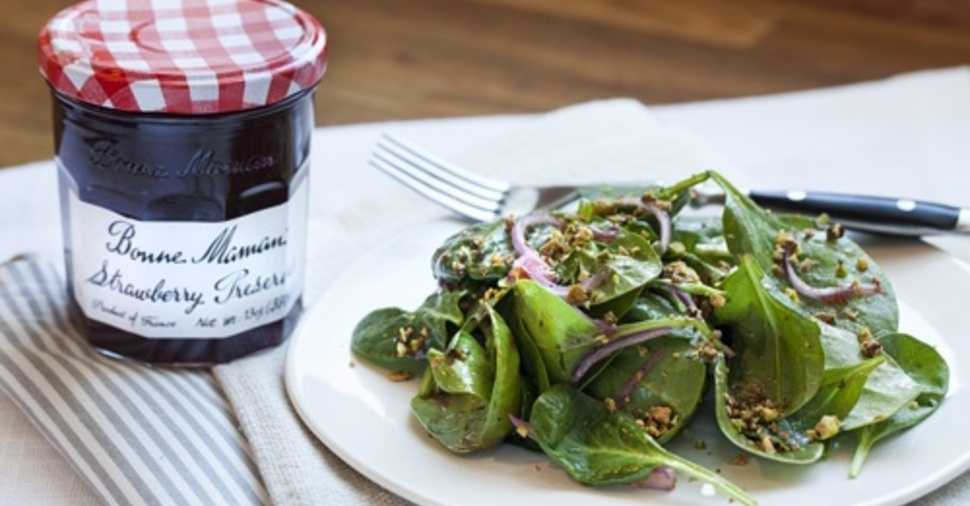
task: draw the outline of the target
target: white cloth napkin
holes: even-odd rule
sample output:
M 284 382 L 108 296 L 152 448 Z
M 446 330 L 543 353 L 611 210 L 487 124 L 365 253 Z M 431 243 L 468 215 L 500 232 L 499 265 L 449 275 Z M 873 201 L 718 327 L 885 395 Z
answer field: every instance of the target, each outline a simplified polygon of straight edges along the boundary
M 8 262 L 0 270 L 0 384 L 51 443 L 58 447 L 106 504 L 247 504 L 268 503 L 268 497 L 245 440 L 236 429 L 233 412 L 216 389 L 211 376 L 205 372 L 156 369 L 99 357 L 84 343 L 77 328 L 69 320 L 62 277 L 49 263 L 25 256 Z

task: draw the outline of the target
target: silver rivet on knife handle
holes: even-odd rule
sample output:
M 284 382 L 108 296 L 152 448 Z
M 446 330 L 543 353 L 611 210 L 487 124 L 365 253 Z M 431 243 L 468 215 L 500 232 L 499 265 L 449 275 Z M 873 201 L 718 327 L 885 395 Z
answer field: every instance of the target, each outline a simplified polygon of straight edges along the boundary
M 965 208 L 960 210 L 958 220 L 956 226 L 954 230 L 959 233 L 965 233 L 970 234 L 970 209 Z

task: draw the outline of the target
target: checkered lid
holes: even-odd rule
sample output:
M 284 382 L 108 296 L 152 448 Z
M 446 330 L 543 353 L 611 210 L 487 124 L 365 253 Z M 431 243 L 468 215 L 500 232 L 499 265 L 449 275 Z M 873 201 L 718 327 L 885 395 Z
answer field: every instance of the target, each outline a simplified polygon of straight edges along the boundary
M 325 30 L 313 17 L 291 5 L 278 0 L 89 0 L 63 10 L 49 21 L 39 35 L 39 60 L 41 72 L 54 89 L 60 93 L 87 103 L 119 110 L 181 114 L 204 114 L 230 112 L 268 105 L 316 85 L 325 71 L 327 43 Z

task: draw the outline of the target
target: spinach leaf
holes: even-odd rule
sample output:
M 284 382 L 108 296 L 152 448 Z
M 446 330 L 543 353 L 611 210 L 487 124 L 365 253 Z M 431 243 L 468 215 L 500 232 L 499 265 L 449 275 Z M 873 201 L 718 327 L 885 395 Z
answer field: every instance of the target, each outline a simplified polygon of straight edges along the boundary
M 949 385 L 949 367 L 939 352 L 932 347 L 907 334 L 897 333 L 883 336 L 878 338 L 884 353 L 894 358 L 899 365 L 919 385 L 920 393 L 911 403 L 883 421 L 863 427 L 857 431 L 858 444 L 850 470 L 850 477 L 857 477 L 869 452 L 874 444 L 886 438 L 918 424 L 937 410 L 946 395 Z
M 718 173 L 712 172 L 710 177 L 724 189 L 726 198 L 722 218 L 724 237 L 729 250 L 736 258 L 745 255 L 751 255 L 759 264 L 762 270 L 770 271 L 773 264 L 773 256 L 779 231 L 786 231 L 790 228 L 779 218 L 761 208 Z
M 541 449 L 574 479 L 584 484 L 599 485 L 634 483 L 644 480 L 657 466 L 667 466 L 688 476 L 711 484 L 725 495 L 741 504 L 754 505 L 755 501 L 736 486 L 717 474 L 668 452 L 637 425 L 633 416 L 622 410 L 610 411 L 603 402 L 594 399 L 566 384 L 559 384 L 541 395 L 533 407 L 529 425 Z
M 885 357 L 880 356 L 860 362 L 854 365 L 837 368 L 829 368 L 824 371 L 820 387 L 815 396 L 797 412 L 790 416 L 793 426 L 807 432 L 814 429 L 824 416 L 832 416 L 841 421 L 852 411 L 862 394 L 871 373 L 885 361 Z
M 652 290 L 643 290 L 635 302 L 623 317 L 621 323 L 633 323 L 641 321 L 667 318 L 683 312 L 683 308 L 678 307 L 672 299 Z
M 756 392 L 772 402 L 781 416 L 795 412 L 814 396 L 819 387 L 824 365 L 824 356 L 818 325 L 799 311 L 789 299 L 776 293 L 773 286 L 752 256 L 747 254 L 742 257 L 738 268 L 723 281 L 722 288 L 728 295 L 726 304 L 714 310 L 717 321 L 731 326 L 732 345 L 737 355 L 731 362 L 730 393 Z
M 358 356 L 375 365 L 391 371 L 405 371 L 418 375 L 426 366 L 425 355 L 430 348 L 442 349 L 446 346 L 452 330 L 463 323 L 464 317 L 459 305 L 464 292 L 442 290 L 428 297 L 420 307 L 412 312 L 396 308 L 386 308 L 375 310 L 364 317 L 356 326 L 352 334 L 352 349 Z
M 519 356 L 509 329 L 500 315 L 487 306 L 488 318 L 480 328 L 485 334 L 487 343 L 484 347 L 469 333 L 460 331 L 449 349 L 445 352 L 429 350 L 428 358 L 433 386 L 423 389 L 411 402 L 412 412 L 429 433 L 446 448 L 457 453 L 466 453 L 498 445 L 512 429 L 510 414 L 519 414 L 523 394 L 519 368 Z
M 701 281 L 708 285 L 716 285 L 726 276 L 735 262 L 734 256 L 730 253 L 722 236 L 715 239 L 716 242 L 705 242 L 707 239 L 689 230 L 682 229 L 684 222 L 693 223 L 697 220 L 685 220 L 681 219 L 674 223 L 673 237 L 670 248 L 665 258 L 671 260 L 678 260 L 683 262 L 697 273 Z M 721 226 L 719 220 L 716 225 L 719 232 Z
M 598 400 L 612 399 L 617 408 L 625 410 L 638 419 L 644 421 L 645 427 L 652 430 L 651 435 L 661 443 L 667 441 L 689 422 L 701 401 L 705 388 L 707 368 L 703 362 L 691 356 L 692 349 L 690 340 L 680 337 L 666 336 L 651 341 L 648 345 L 631 347 L 620 351 L 607 367 L 583 390 Z
M 432 269 L 434 276 L 441 284 L 452 287 L 470 283 L 494 283 L 507 275 L 514 259 L 515 254 L 503 219 L 492 222 L 473 225 L 451 236 L 434 252 L 432 259 Z
M 718 265 L 722 262 L 733 263 L 734 257 L 729 250 L 725 240 L 722 221 L 720 217 L 712 216 L 708 217 L 680 217 L 673 222 L 672 251 L 680 248 L 673 243 L 679 243 L 683 248 L 682 253 L 721 271 Z M 681 252 L 671 251 L 676 254 Z
M 725 358 L 721 355 L 716 358 L 714 370 L 715 398 L 715 413 L 718 426 L 729 441 L 744 450 L 769 460 L 792 464 L 808 464 L 818 461 L 824 454 L 825 447 L 822 443 L 812 441 L 800 427 L 795 427 L 786 418 L 778 418 L 778 412 L 769 406 L 737 406 L 729 385 L 729 369 Z
M 865 284 L 879 283 L 881 290 L 877 293 L 851 298 L 845 303 L 828 303 L 805 297 L 799 298 L 805 313 L 811 315 L 824 315 L 838 326 L 855 332 L 865 328 L 876 335 L 898 330 L 898 310 L 893 290 L 881 268 L 850 238 L 817 230 L 814 221 L 803 217 L 775 215 L 761 208 L 719 174 L 712 172 L 711 177 L 725 190 L 726 198 L 723 220 L 725 237 L 729 250 L 736 256 L 747 254 L 753 255 L 763 270 L 770 272 L 775 264 L 775 255 L 779 234 L 791 234 L 800 246 L 798 270 L 800 277 L 811 286 L 822 288 L 858 282 Z M 771 277 L 781 291 L 790 285 L 781 277 Z
M 608 273 L 604 280 L 593 288 L 585 304 L 587 306 L 598 306 L 619 299 L 628 294 L 635 296 L 644 285 L 658 276 L 662 269 L 662 263 L 659 256 L 647 240 L 638 234 L 632 233 L 626 229 L 613 227 L 616 236 L 608 240 L 590 240 L 580 247 L 569 252 L 556 267 L 556 272 L 566 285 L 579 284 L 584 278 L 602 273 Z M 594 224 L 601 229 L 609 229 L 611 224 L 598 220 Z M 631 304 L 633 300 L 628 300 L 626 307 L 614 308 L 614 312 L 619 315 Z
M 821 288 L 840 286 L 856 283 L 864 285 L 879 283 L 879 292 L 851 298 L 843 303 L 828 303 L 806 297 L 800 297 L 800 304 L 806 313 L 812 315 L 827 315 L 825 319 L 834 318 L 831 324 L 855 333 L 868 331 L 877 336 L 885 333 L 896 332 L 898 328 L 898 307 L 893 287 L 885 272 L 857 243 L 846 235 L 836 239 L 828 237 L 827 232 L 814 230 L 815 222 L 805 217 L 783 216 L 782 220 L 789 226 L 800 247 L 798 275 L 811 286 Z M 787 286 L 787 281 L 777 278 L 783 286 Z
M 877 422 L 904 408 L 919 392 L 919 387 L 896 362 L 891 356 L 886 356 L 884 361 L 871 372 L 854 407 L 841 421 L 842 430 L 851 431 Z M 826 351 L 826 368 L 841 368 L 859 364 L 864 358 L 860 350 L 860 344 L 855 334 L 833 326 L 821 324 L 823 346 Z
M 529 280 L 519 280 L 511 288 L 514 304 L 514 317 L 521 323 L 515 327 L 521 330 L 521 335 L 517 334 L 517 339 L 530 341 L 519 346 L 529 351 L 525 365 L 530 374 L 539 379 L 536 385 L 543 389 L 560 382 L 568 382 L 575 364 L 596 344 L 595 338 L 604 331 L 578 309 L 570 305 L 538 284 Z M 533 354 L 541 360 L 535 361 Z

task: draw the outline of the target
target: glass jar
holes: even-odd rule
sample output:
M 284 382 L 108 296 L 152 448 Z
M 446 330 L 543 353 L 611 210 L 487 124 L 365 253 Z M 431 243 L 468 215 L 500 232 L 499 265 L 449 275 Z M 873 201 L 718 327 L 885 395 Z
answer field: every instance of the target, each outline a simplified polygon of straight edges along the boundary
M 58 166 L 69 300 L 88 341 L 101 353 L 154 364 L 202 366 L 226 362 L 285 341 L 300 313 L 305 246 L 310 148 L 313 129 L 313 92 L 325 69 L 326 37 L 318 22 L 302 11 L 279 1 L 184 0 L 167 9 L 165 2 L 139 0 L 122 3 L 123 12 L 109 2 L 84 2 L 62 12 L 50 21 L 40 37 L 41 70 L 52 89 L 55 157 Z

